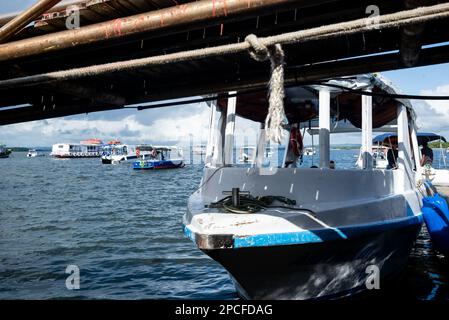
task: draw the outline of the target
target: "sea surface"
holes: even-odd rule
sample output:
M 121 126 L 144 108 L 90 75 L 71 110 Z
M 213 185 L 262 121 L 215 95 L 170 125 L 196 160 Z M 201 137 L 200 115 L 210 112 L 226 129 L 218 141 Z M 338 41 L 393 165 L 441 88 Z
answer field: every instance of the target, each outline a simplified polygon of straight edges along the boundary
M 184 169 L 161 171 L 133 171 L 129 164 L 111 165 L 102 165 L 100 159 L 79 159 L 59 160 L 46 157 L 27 159 L 26 153 L 16 152 L 8 159 L 0 159 L 0 299 L 56 299 L 65 298 L 88 299 L 238 299 L 231 281 L 224 269 L 197 249 L 195 245 L 182 234 L 182 216 L 186 210 L 187 199 L 198 187 L 202 172 L 202 164 L 187 165 Z M 428 234 L 424 228 L 413 250 L 408 267 L 399 285 L 385 294 L 414 300 L 449 300 L 449 268 L 433 249 Z M 337 167 L 353 167 L 359 150 L 332 150 L 331 158 L 335 160 Z M 80 271 L 80 290 L 70 290 L 66 289 L 66 268 L 70 265 L 76 265 Z M 307 166 L 313 162 L 310 157 L 305 159 Z

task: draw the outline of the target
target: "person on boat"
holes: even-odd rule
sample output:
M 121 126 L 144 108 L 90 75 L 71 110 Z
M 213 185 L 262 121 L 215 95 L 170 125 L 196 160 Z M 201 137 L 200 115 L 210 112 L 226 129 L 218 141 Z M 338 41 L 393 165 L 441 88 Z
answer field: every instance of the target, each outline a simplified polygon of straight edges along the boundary
M 397 167 L 398 152 L 398 148 L 397 145 L 391 145 L 391 148 L 388 149 L 387 156 L 388 164 L 387 169 L 396 169 Z
M 290 132 L 290 142 L 288 146 L 287 153 L 285 161 L 285 167 L 297 167 L 297 163 L 298 161 L 302 162 L 302 158 L 304 150 L 303 139 L 299 128 L 296 124 L 291 127 Z
M 432 149 L 428 147 L 428 145 L 427 141 L 424 141 L 423 144 L 421 151 L 422 158 L 421 159 L 421 166 L 430 165 L 432 165 L 434 156 L 433 155 L 433 151 Z

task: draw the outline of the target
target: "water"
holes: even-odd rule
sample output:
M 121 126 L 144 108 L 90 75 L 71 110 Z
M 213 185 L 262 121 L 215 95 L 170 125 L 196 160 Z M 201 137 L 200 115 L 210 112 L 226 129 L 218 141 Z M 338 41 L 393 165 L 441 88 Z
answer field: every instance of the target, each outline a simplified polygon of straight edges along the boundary
M 193 193 L 199 184 L 202 172 L 201 165 L 188 166 L 184 169 L 161 171 L 133 171 L 129 165 L 102 165 L 98 159 L 82 159 L 58 160 L 47 157 L 28 159 L 25 153 L 12 153 L 11 159 L 0 159 L 1 184 L 0 195 L 0 299 L 22 298 L 29 299 L 72 298 L 149 299 L 238 299 L 233 286 L 225 270 L 197 249 L 195 245 L 183 236 L 181 224 L 188 196 Z M 449 299 L 447 267 L 433 250 L 427 233 L 423 231 L 411 256 L 409 267 L 402 282 L 401 293 L 413 299 Z M 332 156 L 338 167 L 352 167 L 357 158 L 357 150 L 338 151 L 332 150 Z M 67 290 L 65 284 L 67 275 L 65 271 L 68 264 L 80 267 L 80 290 Z

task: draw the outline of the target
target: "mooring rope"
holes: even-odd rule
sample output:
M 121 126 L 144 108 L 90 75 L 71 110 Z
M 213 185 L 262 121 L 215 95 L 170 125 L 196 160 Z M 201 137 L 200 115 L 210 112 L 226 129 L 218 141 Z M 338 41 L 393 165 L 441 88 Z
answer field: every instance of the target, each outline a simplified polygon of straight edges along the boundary
M 276 44 L 270 47 L 266 47 L 254 34 L 250 34 L 245 39 L 251 46 L 249 53 L 252 58 L 257 61 L 264 61 L 269 59 L 271 64 L 271 75 L 269 83 L 268 98 L 269 104 L 268 113 L 265 122 L 265 129 L 266 139 L 279 144 L 282 142 L 283 134 L 283 129 L 289 124 L 284 109 L 284 99 L 285 95 L 284 86 L 284 53 L 280 44 Z

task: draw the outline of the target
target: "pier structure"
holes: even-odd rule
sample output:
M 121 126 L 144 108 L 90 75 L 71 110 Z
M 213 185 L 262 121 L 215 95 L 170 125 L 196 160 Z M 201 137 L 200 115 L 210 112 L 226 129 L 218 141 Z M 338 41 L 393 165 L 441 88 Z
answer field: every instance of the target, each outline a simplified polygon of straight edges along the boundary
M 266 89 L 271 70 L 269 61 L 257 61 L 251 53 L 261 48 L 268 48 L 280 43 L 284 53 L 284 75 L 285 85 L 312 83 L 327 78 L 444 63 L 449 61 L 449 34 L 446 30 L 449 20 L 449 1 L 415 0 L 391 1 L 309 0 L 92 0 L 53 1 L 41 0 L 36 5 L 23 12 L 0 16 L 0 125 L 123 108 L 176 98 L 217 95 L 235 91 L 239 94 Z

